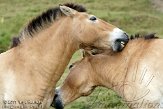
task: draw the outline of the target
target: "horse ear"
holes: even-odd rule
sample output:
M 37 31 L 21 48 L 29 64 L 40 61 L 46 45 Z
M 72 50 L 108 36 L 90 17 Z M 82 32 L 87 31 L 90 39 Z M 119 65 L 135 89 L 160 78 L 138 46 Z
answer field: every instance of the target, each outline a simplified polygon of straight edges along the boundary
M 82 53 L 84 58 L 85 57 L 92 56 L 92 54 L 88 51 L 83 50 Z
M 76 12 L 77 11 L 73 9 L 66 6 L 64 6 L 60 5 L 60 9 L 62 13 L 68 16 L 71 16 L 75 14 Z

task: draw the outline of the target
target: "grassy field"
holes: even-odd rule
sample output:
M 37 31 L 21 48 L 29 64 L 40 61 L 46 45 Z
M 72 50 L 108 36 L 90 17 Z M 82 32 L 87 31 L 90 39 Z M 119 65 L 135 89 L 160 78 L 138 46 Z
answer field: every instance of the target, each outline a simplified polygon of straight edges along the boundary
M 36 16 L 43 11 L 51 7 L 67 2 L 73 2 L 82 4 L 86 6 L 88 10 L 88 12 L 95 15 L 100 18 L 105 20 L 120 28 L 121 28 L 130 34 L 141 33 L 149 33 L 153 32 L 157 33 L 157 36 L 163 36 L 163 13 L 160 12 L 153 8 L 152 4 L 151 4 L 150 0 L 0 0 L 0 52 L 7 50 L 9 45 L 10 45 L 10 41 L 12 37 L 18 34 L 22 27 L 26 25 L 26 23 L 35 16 Z M 98 88 L 88 97 L 83 97 L 77 100 L 66 107 L 66 109 L 99 109 L 122 108 L 123 104 L 123 102 L 120 97 L 116 95 L 113 91 L 103 88 Z M 77 52 L 73 57 L 72 61 L 71 62 L 76 60 L 80 58 L 81 57 L 79 52 Z M 58 85 L 60 85 L 66 76 L 67 74 L 67 68 L 63 76 L 59 82 Z M 126 108 L 126 106 L 123 107 Z

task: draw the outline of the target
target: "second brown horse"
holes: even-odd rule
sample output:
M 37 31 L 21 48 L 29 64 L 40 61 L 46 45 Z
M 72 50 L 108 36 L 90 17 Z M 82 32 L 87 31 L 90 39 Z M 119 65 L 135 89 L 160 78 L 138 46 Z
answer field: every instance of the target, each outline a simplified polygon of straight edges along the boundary
M 88 56 L 79 61 L 76 62 L 71 66 L 69 75 L 67 77 L 62 86 L 56 89 L 56 95 L 53 103 L 57 108 L 62 105 L 64 106 L 69 103 L 82 96 L 86 96 L 92 93 L 93 89 L 98 86 L 106 87 L 115 91 L 120 95 L 130 108 L 135 109 L 158 109 L 163 108 L 163 60 L 162 62 L 163 56 L 163 39 L 157 39 L 150 36 L 143 38 L 136 38 L 130 41 L 125 48 L 121 53 L 111 53 L 103 54 L 92 56 Z M 151 38 L 155 39 L 149 39 Z

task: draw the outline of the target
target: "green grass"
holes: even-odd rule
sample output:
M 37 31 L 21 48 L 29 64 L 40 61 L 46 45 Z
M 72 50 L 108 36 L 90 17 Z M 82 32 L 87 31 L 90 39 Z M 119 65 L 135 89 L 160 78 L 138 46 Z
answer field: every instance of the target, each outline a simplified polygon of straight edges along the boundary
M 96 15 L 96 16 L 109 22 L 126 31 L 127 33 L 132 34 L 140 32 L 141 33 L 149 33 L 153 32 L 157 33 L 157 36 L 163 36 L 163 15 L 162 13 L 155 10 L 152 6 L 150 2 L 150 0 L 0 0 L 0 52 L 5 51 L 7 50 L 9 45 L 10 45 L 10 41 L 12 37 L 17 35 L 21 28 L 27 24 L 29 20 L 36 16 L 43 11 L 51 7 L 67 2 L 71 2 L 80 3 L 86 6 L 88 10 L 89 13 Z M 66 109 L 100 109 L 105 108 L 105 109 L 122 107 L 123 103 L 123 102 L 113 91 L 103 88 L 98 88 L 88 97 L 83 97 L 75 101 L 66 107 Z M 74 58 L 70 61 L 72 62 L 80 58 L 81 57 L 79 52 L 78 52 L 72 57 Z M 62 83 L 67 74 L 67 68 L 66 70 L 60 81 L 59 80 L 58 85 Z M 123 107 L 126 108 L 126 106 Z

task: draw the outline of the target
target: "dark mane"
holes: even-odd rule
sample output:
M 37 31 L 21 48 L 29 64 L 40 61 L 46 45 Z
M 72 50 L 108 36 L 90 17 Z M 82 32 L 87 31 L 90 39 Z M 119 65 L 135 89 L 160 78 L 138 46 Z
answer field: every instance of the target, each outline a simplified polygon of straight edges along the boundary
M 160 38 L 154 35 L 157 33 L 149 33 L 151 34 L 143 35 L 138 34 L 132 35 L 130 36 L 130 40 L 141 38 L 144 38 L 146 40 L 152 39 L 156 39 Z
M 44 11 L 40 16 L 38 16 L 29 22 L 27 26 L 22 30 L 18 36 L 19 37 L 15 37 L 12 39 L 12 43 L 10 48 L 16 47 L 17 46 L 21 43 L 20 38 L 25 36 L 29 36 L 33 37 L 33 34 L 38 32 L 39 30 L 44 28 L 46 25 L 46 27 L 50 25 L 55 20 L 57 16 L 62 15 L 60 16 L 64 15 L 62 14 L 59 7 L 55 7 L 55 8 L 48 9 L 45 13 Z M 86 12 L 86 8 L 81 5 L 70 3 L 65 3 L 67 4 L 63 4 L 63 5 L 71 8 L 79 12 Z
M 10 47 L 11 48 L 18 46 L 20 43 L 19 37 L 13 37 L 12 39 L 12 43 Z
M 42 13 L 42 14 L 31 21 L 27 26 L 27 30 L 29 31 L 30 35 L 31 35 L 38 30 L 38 29 L 43 27 L 43 25 L 50 23 L 51 23 L 56 19 L 57 15 L 61 13 L 61 11 L 60 11 L 59 7 L 55 7 L 57 8 L 52 8 L 47 10 L 47 11 Z M 86 12 L 86 9 L 81 5 L 70 3 L 65 3 L 67 4 L 63 4 L 63 5 L 71 8 L 78 11 L 79 12 Z

